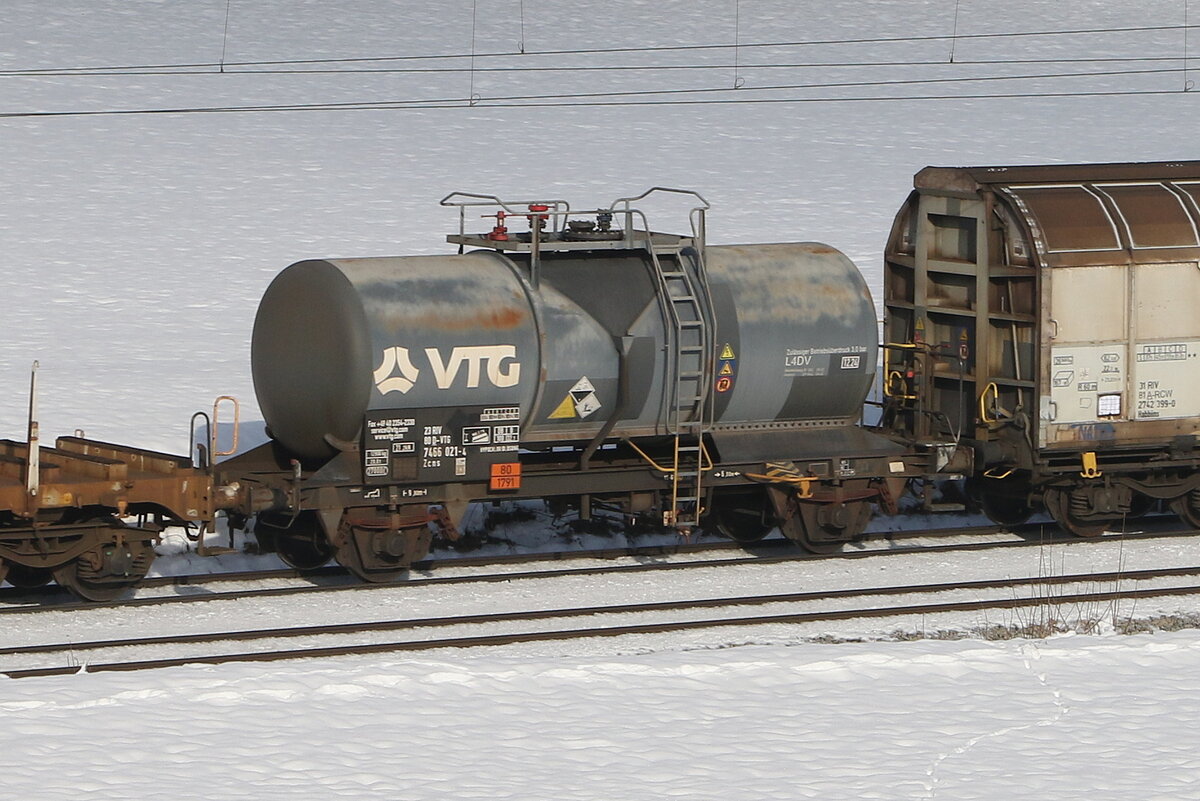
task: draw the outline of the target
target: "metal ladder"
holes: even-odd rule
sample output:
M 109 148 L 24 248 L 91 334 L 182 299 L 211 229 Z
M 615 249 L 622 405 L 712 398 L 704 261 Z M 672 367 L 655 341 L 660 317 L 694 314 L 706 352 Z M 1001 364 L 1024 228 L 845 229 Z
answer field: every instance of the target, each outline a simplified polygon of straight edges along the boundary
M 667 409 L 668 430 L 673 436 L 671 509 L 664 514 L 664 523 L 669 526 L 689 528 L 698 524 L 703 511 L 704 433 L 710 426 L 714 336 L 707 302 L 702 251 L 697 247 L 694 258 L 695 276 L 687 269 L 685 254 L 678 248 L 652 246 L 650 250 L 655 271 L 659 279 L 670 324 L 668 371 L 670 390 Z M 660 253 L 675 257 L 665 262 L 659 258 Z
M 695 196 L 703 205 L 693 209 L 690 216 L 693 236 L 690 244 L 677 238 L 656 240 L 647 223 L 644 227 L 645 248 L 650 255 L 668 325 L 667 360 L 668 394 L 664 411 L 667 431 L 673 437 L 671 471 L 671 507 L 663 513 L 664 525 L 687 530 L 697 525 L 704 511 L 702 504 L 704 495 L 703 473 L 712 467 L 702 439 L 711 425 L 713 410 L 712 397 L 715 362 L 715 323 L 708 300 L 709 294 L 704 262 L 706 201 L 696 193 L 657 187 L 636 198 L 621 199 L 612 205 L 615 211 L 621 202 L 627 217 L 626 230 L 631 232 L 633 211 L 628 204 L 656 191 L 672 192 Z M 690 258 L 693 269 L 687 269 Z

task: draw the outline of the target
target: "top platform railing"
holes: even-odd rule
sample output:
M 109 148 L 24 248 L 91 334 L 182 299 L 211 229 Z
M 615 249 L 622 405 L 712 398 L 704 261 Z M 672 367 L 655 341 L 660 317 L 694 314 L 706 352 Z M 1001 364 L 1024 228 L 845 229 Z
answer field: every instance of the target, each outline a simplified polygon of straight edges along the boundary
M 536 287 L 540 273 L 540 252 L 551 251 L 644 249 L 653 253 L 676 252 L 689 245 L 703 253 L 706 229 L 705 213 L 711 207 L 706 199 L 694 191 L 663 187 L 652 187 L 639 195 L 619 198 L 606 208 L 573 210 L 568 202 L 562 199 L 525 201 L 507 200 L 494 195 L 454 191 L 442 199 L 439 205 L 457 208 L 459 212 L 459 231 L 446 237 L 448 242 L 459 246 L 459 254 L 469 247 L 531 253 L 531 281 Z M 657 193 L 693 197 L 698 204 L 689 211 L 690 237 L 652 231 L 646 212 L 633 204 Z M 466 220 L 470 209 L 492 209 L 479 217 L 496 219 L 492 232 L 468 233 Z M 528 220 L 530 228 L 528 232 L 509 232 L 506 223 L 513 218 Z M 623 223 L 623 227 L 612 227 L 616 219 Z

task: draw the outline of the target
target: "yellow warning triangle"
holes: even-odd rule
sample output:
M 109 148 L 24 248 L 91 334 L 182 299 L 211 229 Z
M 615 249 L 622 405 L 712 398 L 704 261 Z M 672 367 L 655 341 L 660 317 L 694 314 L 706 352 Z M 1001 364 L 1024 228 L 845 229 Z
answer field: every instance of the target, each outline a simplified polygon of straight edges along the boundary
M 733 375 L 733 371 L 730 362 L 724 362 L 719 372 L 719 375 L 726 376 Z
M 726 343 L 720 354 L 719 359 L 735 359 L 736 357 L 730 343 Z
M 553 412 L 549 415 L 549 419 L 563 419 L 572 418 L 576 417 L 575 406 L 573 399 L 569 393 L 563 398 L 563 400 Z

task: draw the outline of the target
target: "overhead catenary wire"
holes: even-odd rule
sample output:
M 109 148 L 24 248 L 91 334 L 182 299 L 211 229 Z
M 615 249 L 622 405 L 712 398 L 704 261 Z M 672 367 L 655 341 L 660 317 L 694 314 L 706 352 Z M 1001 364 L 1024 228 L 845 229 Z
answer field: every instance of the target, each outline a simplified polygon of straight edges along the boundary
M 838 45 L 929 42 L 947 40 L 950 34 L 921 36 L 881 37 L 765 42 L 627 47 L 555 49 L 474 53 L 415 54 L 411 55 L 302 59 L 289 59 L 225 62 L 225 69 L 235 68 L 329 64 L 372 63 L 457 59 L 461 60 L 542 56 L 551 56 L 712 51 L 733 49 L 786 48 Z M 957 35 L 956 40 L 1032 37 L 1046 37 L 1176 31 L 1199 27 L 1187 25 L 1130 26 L 1125 27 L 981 33 Z M 33 75 L 124 70 L 175 70 L 220 69 L 221 62 L 183 63 L 31 68 L 0 71 L 1 75 Z
M 951 63 L 942 59 L 932 60 L 850 61 L 771 63 L 740 63 L 739 70 L 764 70 L 830 68 L 917 67 L 1017 66 L 1041 64 L 1142 63 L 1180 63 L 1179 56 L 1099 56 L 1095 57 L 976 59 Z M 630 71 L 653 72 L 684 71 L 721 71 L 729 69 L 725 64 L 711 63 L 707 64 L 659 64 L 557 65 L 510 67 L 474 67 L 475 74 L 606 72 Z M 239 75 L 351 75 L 374 74 L 454 74 L 472 72 L 471 66 L 457 67 L 340 68 L 326 69 L 303 68 L 297 69 L 232 69 L 227 66 L 222 74 Z M 29 75 L 25 73 L 0 70 L 0 77 L 61 77 L 100 78 L 116 76 L 156 76 L 211 77 L 215 72 L 187 72 L 153 69 L 117 72 L 51 72 Z M 1195 57 L 1186 56 L 1188 64 Z
M 1025 80 L 1043 80 L 1084 77 L 1114 77 L 1161 74 L 1173 74 L 1179 71 L 1175 66 L 1144 69 L 1097 70 L 1082 72 L 1042 72 L 1030 74 L 1008 75 L 961 76 L 937 78 L 916 78 L 881 80 L 837 81 L 781 84 L 747 87 L 747 91 L 755 92 L 806 89 L 877 88 L 923 84 L 949 84 Z M 493 101 L 500 101 L 585 98 L 624 96 L 676 95 L 683 94 L 717 93 L 731 91 L 726 85 L 711 87 L 625 90 L 619 90 L 583 93 L 575 92 L 563 93 L 495 96 L 487 99 Z M 435 102 L 449 102 L 462 99 L 452 97 L 416 99 L 408 101 L 378 101 L 387 103 L 408 102 L 416 103 Z M 373 101 L 351 101 L 352 106 Z
M 728 99 L 717 100 L 712 97 L 732 90 L 728 85 L 693 88 L 651 88 L 632 91 L 562 92 L 551 94 L 509 94 L 484 98 L 475 92 L 476 65 L 474 0 L 467 66 L 405 67 L 362 67 L 363 59 L 319 59 L 261 62 L 238 62 L 242 65 L 309 65 L 287 70 L 260 67 L 234 70 L 222 57 L 221 70 L 243 74 L 310 74 L 394 72 L 429 73 L 470 72 L 467 105 L 485 104 L 489 107 L 615 105 L 659 105 L 703 102 L 728 103 Z M 849 98 L 823 96 L 813 97 L 763 98 L 762 93 L 770 92 L 861 88 L 884 89 L 895 87 L 1006 81 L 1066 80 L 1090 77 L 1121 77 L 1179 72 L 1178 65 L 1168 68 L 1106 69 L 1083 71 L 917 77 L 889 80 L 850 80 L 802 83 L 796 82 L 751 87 L 740 102 L 855 102 L 867 100 L 933 100 L 974 97 L 1032 97 L 1102 95 L 1104 91 L 1084 90 L 975 95 L 877 95 Z M 74 111 L 0 111 L 4 118 L 149 114 L 224 113 L 462 107 L 462 96 L 361 101 L 179 107 L 136 109 L 101 109 Z M 736 13 L 733 45 L 688 45 L 642 48 L 597 48 L 538 52 L 542 54 L 634 52 L 734 48 L 734 90 L 745 87 L 738 70 L 822 67 L 947 67 L 947 61 L 903 60 L 743 64 L 740 58 L 740 31 Z M 1166 61 L 1178 64 L 1178 57 L 1099 56 L 1082 58 L 984 59 L 953 65 L 958 72 L 970 66 L 1077 64 L 1151 64 Z M 604 64 L 564 65 L 481 66 L 478 71 L 510 72 L 545 71 L 720 69 L 720 64 L 670 64 L 656 65 Z M 1040 36 L 1139 30 L 1184 29 L 1185 40 L 1188 26 L 1185 15 L 1184 25 L 971 34 L 964 38 L 988 38 L 1014 36 Z M 945 35 L 910 38 L 885 37 L 799 42 L 750 43 L 745 47 L 775 47 L 817 44 L 898 41 L 945 40 Z M 136 73 L 91 70 L 51 73 L 43 70 L 8 72 L 0 71 L 0 75 L 99 77 L 127 74 L 150 74 L 153 70 Z M 368 60 L 372 62 L 435 58 L 462 58 L 455 56 L 399 56 Z M 213 74 L 165 69 L 155 74 L 181 76 Z M 1142 94 L 1156 92 L 1145 87 L 1107 91 Z M 669 99 L 681 95 L 710 97 L 699 101 L 673 101 Z M 314 64 L 337 64 L 335 69 L 313 69 Z M 514 54 L 481 54 L 480 58 Z
M 491 109 L 584 108 L 610 107 L 731 105 L 744 104 L 785 104 L 948 101 L 1014 99 L 1081 98 L 1152 96 L 1187 94 L 1184 89 L 1086 90 L 1080 91 L 950 94 L 849 96 L 839 97 L 794 97 L 782 98 L 758 97 L 713 98 L 674 100 L 551 100 L 538 102 L 489 100 L 469 104 L 463 100 L 401 101 L 378 101 L 366 103 L 341 103 L 258 106 L 229 106 L 77 111 L 0 112 L 0 118 L 75 117 L 107 116 L 327 111 L 445 110 L 466 108 Z

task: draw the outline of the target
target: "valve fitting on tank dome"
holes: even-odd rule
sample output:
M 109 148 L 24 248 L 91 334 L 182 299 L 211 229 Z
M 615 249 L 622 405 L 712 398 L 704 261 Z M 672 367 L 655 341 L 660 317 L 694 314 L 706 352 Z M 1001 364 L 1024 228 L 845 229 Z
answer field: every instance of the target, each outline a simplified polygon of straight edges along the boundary
M 488 239 L 495 241 L 509 241 L 508 230 L 504 223 L 507 216 L 503 210 L 499 210 L 495 216 L 497 221 L 491 232 L 487 236 Z
M 546 212 L 550 210 L 549 204 L 536 203 L 532 203 L 528 205 L 530 225 L 531 232 L 535 230 L 540 234 L 544 229 L 549 216 Z
M 567 223 L 567 228 L 562 235 L 564 239 L 574 241 L 614 241 L 623 238 L 623 233 L 619 230 L 612 230 L 613 213 L 606 211 L 597 211 L 595 220 L 572 220 Z

